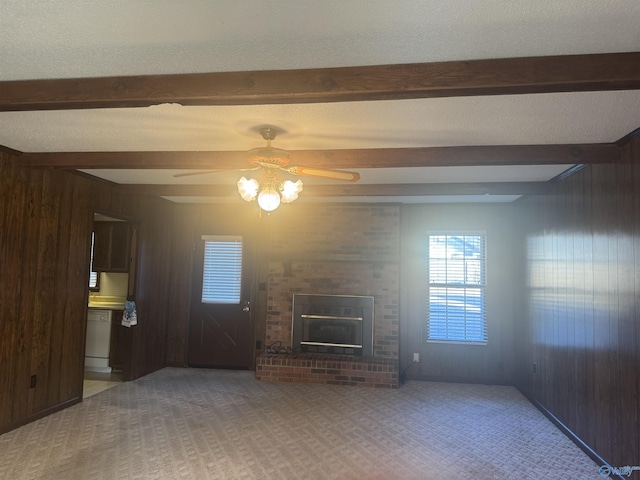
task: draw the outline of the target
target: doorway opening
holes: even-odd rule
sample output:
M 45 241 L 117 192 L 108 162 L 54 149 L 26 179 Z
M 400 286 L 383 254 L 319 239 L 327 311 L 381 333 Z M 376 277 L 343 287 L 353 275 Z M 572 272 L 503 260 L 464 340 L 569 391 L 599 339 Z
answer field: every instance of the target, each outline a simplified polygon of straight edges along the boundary
M 122 322 L 126 302 L 134 299 L 137 234 L 137 225 L 134 219 L 97 211 L 94 215 L 91 237 L 91 257 L 88 284 L 89 293 L 88 298 L 84 366 L 83 399 L 130 379 L 132 353 L 131 348 L 131 331 Z

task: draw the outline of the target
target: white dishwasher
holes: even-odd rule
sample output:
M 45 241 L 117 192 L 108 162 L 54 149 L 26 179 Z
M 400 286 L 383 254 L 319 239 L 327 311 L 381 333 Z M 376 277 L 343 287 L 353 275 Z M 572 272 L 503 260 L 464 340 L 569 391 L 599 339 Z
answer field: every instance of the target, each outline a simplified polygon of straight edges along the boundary
M 92 309 L 91 307 L 88 311 L 87 328 L 85 356 L 85 370 L 101 372 L 112 372 L 109 363 L 110 340 L 111 330 L 111 320 L 112 310 Z

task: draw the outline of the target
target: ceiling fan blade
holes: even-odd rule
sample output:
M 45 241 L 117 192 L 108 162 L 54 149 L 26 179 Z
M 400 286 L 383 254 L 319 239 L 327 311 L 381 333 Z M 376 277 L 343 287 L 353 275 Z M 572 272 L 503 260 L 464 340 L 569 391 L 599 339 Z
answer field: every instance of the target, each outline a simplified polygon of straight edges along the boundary
M 214 173 L 233 172 L 237 172 L 252 171 L 257 170 L 262 167 L 258 166 L 258 167 L 242 169 L 231 169 L 233 170 L 225 169 L 209 170 L 203 171 L 187 172 L 174 174 L 173 177 L 175 178 L 198 175 Z
M 314 177 L 353 182 L 359 181 L 360 177 L 359 173 L 347 171 L 299 166 L 293 166 L 281 169 L 295 175 Z

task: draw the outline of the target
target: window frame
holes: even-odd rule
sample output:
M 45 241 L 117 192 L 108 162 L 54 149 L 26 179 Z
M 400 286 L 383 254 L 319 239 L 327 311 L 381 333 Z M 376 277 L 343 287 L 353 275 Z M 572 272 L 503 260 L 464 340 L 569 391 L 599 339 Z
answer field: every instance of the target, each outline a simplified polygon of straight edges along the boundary
M 426 291 L 424 323 L 426 331 L 423 337 L 427 343 L 437 343 L 471 345 L 487 345 L 489 341 L 487 309 L 488 265 L 487 266 L 488 237 L 487 230 L 469 230 L 447 229 L 445 230 L 427 230 L 425 238 L 425 253 L 424 257 L 425 273 L 425 287 Z M 431 338 L 430 312 L 432 308 L 431 299 L 431 290 L 434 288 L 444 289 L 449 288 L 471 289 L 480 291 L 482 319 L 481 317 L 482 339 L 441 338 Z M 481 243 L 483 251 L 479 259 L 481 261 L 480 284 L 452 282 L 430 283 L 430 263 L 433 258 L 430 254 L 430 239 L 435 236 L 445 236 L 449 237 L 466 236 L 482 236 Z M 464 319 L 465 325 L 468 320 Z

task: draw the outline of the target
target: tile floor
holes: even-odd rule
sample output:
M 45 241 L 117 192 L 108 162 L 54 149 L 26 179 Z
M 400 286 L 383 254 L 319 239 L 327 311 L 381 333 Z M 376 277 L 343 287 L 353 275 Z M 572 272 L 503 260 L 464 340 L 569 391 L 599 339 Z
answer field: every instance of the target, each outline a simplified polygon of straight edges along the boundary
M 104 373 L 85 371 L 83 386 L 83 399 L 85 399 L 111 388 L 122 382 L 122 374 L 118 372 Z

